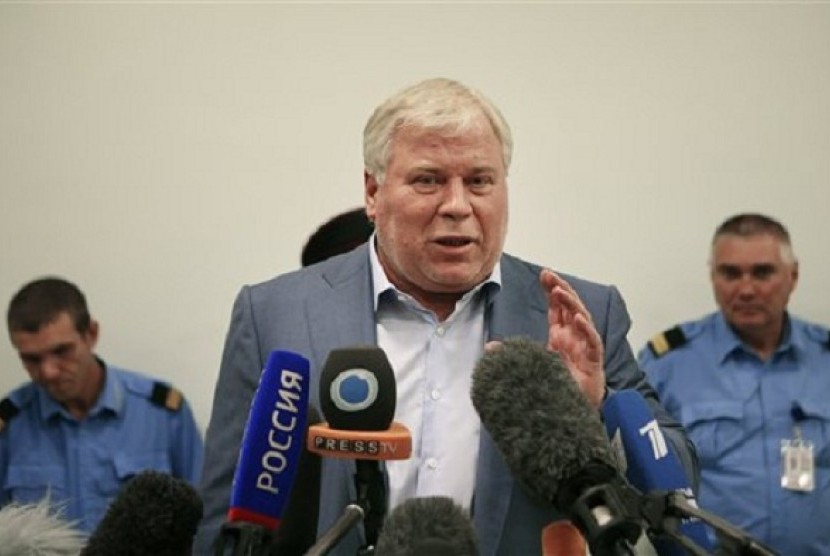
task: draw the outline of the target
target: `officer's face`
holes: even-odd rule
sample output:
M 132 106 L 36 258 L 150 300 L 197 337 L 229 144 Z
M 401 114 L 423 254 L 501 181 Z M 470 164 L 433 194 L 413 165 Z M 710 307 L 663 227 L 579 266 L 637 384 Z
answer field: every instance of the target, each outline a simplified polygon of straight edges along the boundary
M 798 277 L 797 263 L 784 258 L 780 241 L 772 235 L 763 234 L 747 237 L 728 235 L 718 238 L 713 246 L 711 277 L 716 300 L 727 320 L 739 333 L 757 336 L 765 333 L 778 334 L 790 296 L 795 288 Z M 778 337 L 769 339 L 777 342 Z
M 86 401 L 92 391 L 97 396 L 97 382 L 101 370 L 92 352 L 97 341 L 98 327 L 96 322 L 92 321 L 87 332 L 81 333 L 77 330 L 69 314 L 64 312 L 36 332 L 15 331 L 11 333 L 11 340 L 33 382 L 41 386 L 57 401 L 64 404 Z

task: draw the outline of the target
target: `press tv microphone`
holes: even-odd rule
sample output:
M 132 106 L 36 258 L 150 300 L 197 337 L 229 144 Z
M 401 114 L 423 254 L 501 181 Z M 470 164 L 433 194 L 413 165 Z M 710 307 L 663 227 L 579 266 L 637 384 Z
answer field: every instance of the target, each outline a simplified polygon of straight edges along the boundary
M 356 346 L 333 350 L 329 353 L 320 376 L 319 389 L 320 405 L 327 422 L 309 428 L 308 449 L 323 456 L 356 460 L 355 482 L 357 490 L 357 504 L 365 513 L 364 520 L 366 545 L 370 550 L 375 544 L 387 509 L 387 497 L 384 480 L 378 461 L 408 459 L 411 454 L 411 436 L 406 427 L 393 421 L 396 402 L 396 385 L 393 371 L 384 351 L 376 346 Z M 314 548 L 323 554 L 327 547 L 318 546 Z
M 151 554 L 159 556 L 189 556 L 192 548 L 192 542 L 203 513 L 203 505 L 195 489 L 185 481 L 157 471 L 145 471 L 136 475 L 125 484 L 111 504 L 81 553 L 82 556 L 145 556 Z
M 676 491 L 684 495 L 690 504 L 696 506 L 693 490 L 671 444 L 666 441 L 649 406 L 641 394 L 634 390 L 621 390 L 609 396 L 602 406 L 603 421 L 612 446 L 616 449 L 627 479 L 635 488 L 645 493 L 657 491 Z M 711 551 L 714 547 L 707 534 L 705 525 L 699 519 L 677 519 L 673 526 L 681 534 L 690 539 L 702 548 Z M 660 556 L 681 556 L 687 553 L 685 549 L 670 539 L 655 537 L 651 539 Z
M 508 339 L 497 349 L 486 352 L 474 369 L 471 397 L 475 408 L 515 477 L 541 499 L 548 501 L 582 531 L 594 556 L 628 554 L 643 530 L 640 520 L 631 515 L 627 506 L 620 498 L 624 491 L 623 480 L 618 471 L 598 412 L 590 406 L 558 355 L 527 339 Z
M 287 504 L 305 439 L 310 387 L 309 361 L 301 355 L 288 351 L 276 350 L 271 353 L 261 374 L 258 387 L 253 397 L 243 437 L 233 484 L 227 520 L 215 545 L 216 554 L 223 554 L 226 544 L 236 547 L 234 554 L 254 554 L 264 551 L 273 540 L 273 533 L 278 527 Z
M 449 497 L 434 496 L 428 497 L 410 498 L 397 507 L 385 520 L 375 551 L 375 556 L 479 556 L 474 529 L 467 513 Z

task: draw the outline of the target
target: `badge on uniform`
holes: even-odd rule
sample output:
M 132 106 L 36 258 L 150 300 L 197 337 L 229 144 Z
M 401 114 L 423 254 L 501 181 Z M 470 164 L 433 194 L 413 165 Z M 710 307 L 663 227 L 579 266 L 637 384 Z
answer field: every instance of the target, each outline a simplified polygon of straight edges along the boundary
M 794 491 L 809 492 L 815 489 L 814 446 L 812 442 L 803 439 L 797 430 L 795 438 L 782 440 L 781 445 L 782 468 L 781 483 L 782 488 Z

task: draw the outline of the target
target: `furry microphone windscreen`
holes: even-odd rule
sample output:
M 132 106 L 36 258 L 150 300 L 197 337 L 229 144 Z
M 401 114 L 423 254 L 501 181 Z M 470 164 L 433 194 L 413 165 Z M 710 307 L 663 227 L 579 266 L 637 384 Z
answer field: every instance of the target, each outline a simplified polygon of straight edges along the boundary
M 77 556 L 84 546 L 85 536 L 66 521 L 50 505 L 49 498 L 34 504 L 26 504 L 10 503 L 0 509 L 0 556 Z
M 395 509 L 385 520 L 375 550 L 375 556 L 478 556 L 478 551 L 474 529 L 467 513 L 450 498 L 442 496 L 410 498 Z
M 471 394 L 473 404 L 486 428 L 499 448 L 513 474 L 532 492 L 561 511 L 567 511 L 588 469 L 591 478 L 610 479 L 616 471 L 611 450 L 598 411 L 591 407 L 559 355 L 548 351 L 542 345 L 527 339 L 515 338 L 506 340 L 501 347 L 485 353 L 474 370 Z
M 153 471 L 144 471 L 131 479 L 121 490 L 110 506 L 101 522 L 89 540 L 81 556 L 186 556 L 190 554 L 194 535 L 203 514 L 203 504 L 195 489 L 185 481 L 164 473 Z

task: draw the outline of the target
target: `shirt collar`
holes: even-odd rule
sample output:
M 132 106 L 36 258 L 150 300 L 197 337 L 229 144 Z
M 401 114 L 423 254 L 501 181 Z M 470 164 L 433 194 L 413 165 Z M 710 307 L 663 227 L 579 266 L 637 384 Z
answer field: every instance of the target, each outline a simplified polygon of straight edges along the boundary
M 122 411 L 124 403 L 124 388 L 115 373 L 109 371 L 106 364 L 103 360 L 96 358 L 104 373 L 104 387 L 97 400 L 87 415 L 93 416 L 105 411 L 109 411 L 118 415 Z M 69 419 L 74 419 L 64 407 L 50 396 L 45 389 L 38 387 L 37 392 L 41 415 L 41 419 L 45 421 L 59 415 Z
M 381 297 L 388 292 L 397 292 L 401 291 L 391 283 L 386 275 L 384 270 L 379 261 L 376 250 L 376 232 L 369 238 L 369 252 L 373 289 L 373 299 L 374 311 L 377 312 Z M 483 290 L 487 298 L 488 303 L 493 299 L 495 295 L 501 288 L 501 273 L 500 260 L 498 260 L 491 273 L 490 276 L 474 287 L 471 291 L 464 294 L 464 297 L 469 297 L 476 294 L 479 290 Z
M 754 354 L 754 351 L 744 344 L 724 318 L 723 313 L 718 311 L 715 318 L 715 350 L 722 364 L 728 357 L 739 352 Z M 793 326 L 789 314 L 785 312 L 782 338 L 775 351 L 775 355 L 790 352 L 796 355 L 799 351 L 804 352 L 805 339 L 802 331 Z

